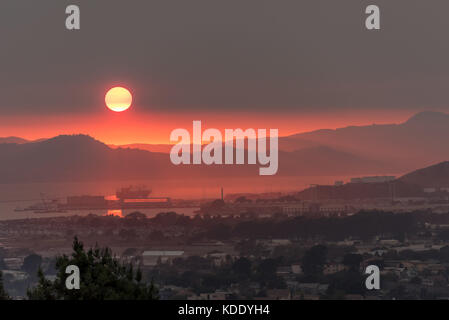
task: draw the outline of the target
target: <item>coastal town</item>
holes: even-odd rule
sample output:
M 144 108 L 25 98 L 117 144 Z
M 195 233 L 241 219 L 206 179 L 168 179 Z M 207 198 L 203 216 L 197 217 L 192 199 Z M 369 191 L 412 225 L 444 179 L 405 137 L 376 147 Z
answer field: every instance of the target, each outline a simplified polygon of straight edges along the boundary
M 223 189 L 220 198 L 191 202 L 199 207 L 194 215 L 184 215 L 181 208 L 162 208 L 160 213 L 151 217 L 137 210 L 125 215 L 121 214 L 98 215 L 90 214 L 0 221 L 0 264 L 6 288 L 15 299 L 25 299 L 27 289 L 37 283 L 36 273 L 41 267 L 48 279 L 55 279 L 54 257 L 70 253 L 74 236 L 90 247 L 109 247 L 120 260 L 134 265 L 142 270 L 145 278 L 157 285 L 161 299 L 217 300 L 232 299 L 280 299 L 285 300 L 310 299 L 449 299 L 449 189 L 441 186 L 409 189 L 395 177 L 358 177 L 346 183 L 338 182 L 330 186 L 315 185 L 301 192 L 256 194 L 224 194 Z M 377 265 L 381 271 L 381 290 L 367 290 L 364 283 L 365 269 L 367 265 Z M 145 203 L 150 193 L 142 192 L 129 195 Z M 376 196 L 359 198 L 352 190 L 356 189 Z M 82 196 L 75 201 L 92 200 Z M 122 194 L 121 198 L 124 202 L 128 196 Z

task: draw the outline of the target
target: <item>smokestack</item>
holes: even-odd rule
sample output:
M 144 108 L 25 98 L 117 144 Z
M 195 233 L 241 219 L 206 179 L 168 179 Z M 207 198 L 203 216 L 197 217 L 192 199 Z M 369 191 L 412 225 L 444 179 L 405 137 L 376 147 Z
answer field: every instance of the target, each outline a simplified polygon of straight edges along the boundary
M 224 194 L 223 187 L 221 187 L 221 200 L 224 201 Z

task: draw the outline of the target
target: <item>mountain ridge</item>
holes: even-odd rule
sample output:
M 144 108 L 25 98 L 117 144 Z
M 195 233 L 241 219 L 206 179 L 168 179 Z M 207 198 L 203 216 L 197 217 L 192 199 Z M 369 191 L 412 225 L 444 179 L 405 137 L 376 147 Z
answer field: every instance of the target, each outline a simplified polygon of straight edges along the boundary
M 106 180 L 124 180 L 146 178 L 229 177 L 253 176 L 257 178 L 260 165 L 183 165 L 177 166 L 172 164 L 168 154 L 128 148 L 111 148 L 102 142 L 86 135 L 61 135 L 44 141 L 22 144 L 0 144 L 0 182 L 43 182 L 66 181 Z M 374 168 L 382 169 L 384 165 L 327 147 L 312 147 L 293 152 L 279 152 L 279 167 L 278 176 L 328 175 L 336 175 L 366 172 Z
M 441 112 L 422 112 L 414 115 L 402 123 L 364 126 L 352 126 L 336 129 L 323 129 L 279 138 L 279 176 L 311 176 L 368 175 L 401 174 L 449 160 L 449 149 L 445 137 L 449 136 L 449 115 Z M 10 181 L 86 179 L 133 178 L 142 176 L 149 178 L 156 176 L 175 176 L 216 175 L 246 176 L 256 174 L 258 165 L 225 166 L 175 166 L 170 163 L 168 154 L 173 145 L 157 145 L 137 144 L 121 146 L 108 145 L 87 135 L 61 135 L 52 138 L 22 143 L 0 143 L 0 181 Z M 80 174 L 71 176 L 65 172 L 58 171 L 58 166 L 70 171 L 81 170 Z M 96 170 L 92 163 L 101 163 L 101 168 Z M 80 164 L 72 160 L 79 157 Z M 158 169 L 152 171 L 151 166 Z M 47 172 L 49 177 L 45 178 Z

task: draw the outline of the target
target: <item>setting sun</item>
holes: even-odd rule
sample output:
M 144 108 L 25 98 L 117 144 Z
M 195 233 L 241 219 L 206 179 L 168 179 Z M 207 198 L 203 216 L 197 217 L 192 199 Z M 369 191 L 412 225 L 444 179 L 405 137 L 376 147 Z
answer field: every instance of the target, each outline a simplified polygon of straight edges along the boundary
M 125 88 L 121 87 L 115 87 L 111 89 L 106 93 L 105 100 L 106 106 L 111 110 L 117 112 L 121 112 L 126 110 L 131 106 L 132 102 L 132 96 L 130 92 L 130 91 Z

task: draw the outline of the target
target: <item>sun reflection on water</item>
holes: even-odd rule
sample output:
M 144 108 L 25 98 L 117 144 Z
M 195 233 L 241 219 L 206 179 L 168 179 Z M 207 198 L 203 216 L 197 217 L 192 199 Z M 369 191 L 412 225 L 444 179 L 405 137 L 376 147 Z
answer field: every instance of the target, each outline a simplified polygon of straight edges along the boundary
M 114 210 L 108 210 L 106 214 L 104 215 L 109 216 L 114 216 L 122 218 L 124 217 L 123 213 L 121 209 L 118 209 Z

